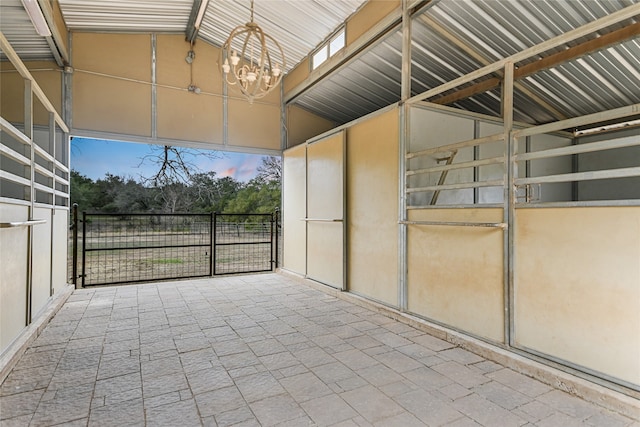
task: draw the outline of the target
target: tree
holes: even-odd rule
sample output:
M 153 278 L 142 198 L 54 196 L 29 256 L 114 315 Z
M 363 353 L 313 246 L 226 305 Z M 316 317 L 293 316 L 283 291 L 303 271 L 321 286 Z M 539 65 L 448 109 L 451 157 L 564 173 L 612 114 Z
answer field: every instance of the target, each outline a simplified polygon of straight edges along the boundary
M 70 177 L 70 198 L 72 204 L 77 203 L 79 212 L 87 211 L 95 206 L 96 202 L 95 184 L 93 180 L 81 174 L 75 170 L 71 170 Z
M 235 198 L 228 203 L 227 212 L 232 213 L 272 213 L 280 206 L 281 194 L 280 183 L 275 181 L 265 182 L 260 178 L 257 177 L 250 181 L 240 190 Z
M 220 157 L 217 152 L 182 147 L 170 146 L 158 146 L 152 145 L 150 153 L 141 158 L 139 167 L 146 163 L 157 166 L 157 172 L 151 176 L 142 176 L 142 182 L 154 186 L 160 186 L 176 183 L 188 184 L 195 173 L 200 173 L 201 171 L 196 162 L 197 158 L 202 156 L 212 159 L 216 159 Z
M 257 177 L 265 182 L 276 182 L 280 183 L 282 176 L 282 161 L 281 157 L 271 156 L 263 157 L 261 165 L 257 169 Z

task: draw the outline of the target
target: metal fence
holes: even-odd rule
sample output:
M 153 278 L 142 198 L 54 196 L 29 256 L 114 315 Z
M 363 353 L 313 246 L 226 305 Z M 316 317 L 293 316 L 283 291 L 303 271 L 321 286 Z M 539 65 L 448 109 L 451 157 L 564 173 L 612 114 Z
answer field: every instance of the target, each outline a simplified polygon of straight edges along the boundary
M 269 214 L 136 214 L 110 213 L 83 213 L 80 219 L 74 206 L 70 253 L 70 276 L 74 284 L 84 286 L 130 283 L 209 276 L 219 274 L 232 274 L 270 271 L 277 267 L 280 248 L 278 244 L 279 213 Z
M 272 271 L 272 263 L 277 252 L 277 240 L 274 241 L 275 226 L 273 214 L 215 214 L 214 219 L 215 239 L 213 248 L 215 262 L 213 266 L 213 274 L 248 273 L 268 271 Z

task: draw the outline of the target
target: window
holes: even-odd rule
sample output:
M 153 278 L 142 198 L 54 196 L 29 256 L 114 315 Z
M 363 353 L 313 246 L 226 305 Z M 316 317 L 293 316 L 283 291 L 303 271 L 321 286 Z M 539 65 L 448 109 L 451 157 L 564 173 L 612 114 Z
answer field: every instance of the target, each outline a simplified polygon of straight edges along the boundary
M 312 69 L 315 69 L 324 62 L 331 57 L 345 46 L 345 31 L 344 26 L 335 34 L 321 45 L 315 52 L 312 56 Z

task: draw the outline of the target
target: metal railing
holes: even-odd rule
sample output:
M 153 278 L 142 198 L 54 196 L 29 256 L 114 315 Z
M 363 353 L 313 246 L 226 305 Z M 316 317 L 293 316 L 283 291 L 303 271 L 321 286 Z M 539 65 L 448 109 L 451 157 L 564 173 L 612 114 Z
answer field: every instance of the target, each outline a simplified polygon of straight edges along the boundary
M 272 214 L 151 214 L 129 213 L 82 213 L 81 219 L 74 205 L 71 243 L 70 275 L 75 286 L 88 286 L 118 284 L 201 277 L 225 274 L 234 274 L 272 271 L 279 264 L 279 211 Z

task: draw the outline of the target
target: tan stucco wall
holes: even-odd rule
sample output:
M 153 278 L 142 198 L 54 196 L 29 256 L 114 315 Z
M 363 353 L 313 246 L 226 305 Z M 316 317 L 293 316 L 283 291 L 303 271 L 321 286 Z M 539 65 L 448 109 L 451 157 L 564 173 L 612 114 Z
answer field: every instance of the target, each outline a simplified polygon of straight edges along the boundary
M 347 186 L 348 202 L 347 207 L 348 229 L 348 285 L 350 290 L 393 306 L 398 305 L 398 224 L 398 110 L 393 110 L 350 127 L 347 132 Z
M 517 344 L 640 386 L 640 207 L 584 207 L 578 208 L 520 209 L 516 210 L 515 261 L 515 328 Z
M 294 105 L 287 106 L 287 145 L 290 147 L 300 144 L 313 137 L 321 134 L 335 127 L 335 123 L 321 117 Z
M 408 229 L 408 307 L 411 312 L 453 327 L 496 342 L 504 342 L 503 231 L 499 228 L 410 225 Z M 413 210 L 409 212 L 409 220 L 424 221 L 487 222 L 502 222 L 503 209 L 433 209 Z
M 73 33 L 73 65 L 75 70 L 73 76 L 73 127 L 79 129 L 151 137 L 151 36 L 147 34 L 133 35 L 117 34 Z
M 190 67 L 185 58 L 191 46 L 181 35 L 161 35 L 157 35 L 157 109 L 157 133 L 159 138 L 219 143 L 223 143 L 223 112 L 222 79 L 217 63 L 220 53 L 220 49 L 203 42 L 194 44 L 195 59 L 193 63 L 193 82 L 203 91 L 198 95 L 186 90 L 190 83 Z
M 0 67 L 1 72 L 0 79 L 0 112 L 3 118 L 14 123 L 24 123 L 24 80 L 9 62 L 1 62 Z M 43 61 L 29 61 L 24 63 L 34 78 L 56 110 L 60 115 L 62 110 L 62 72 L 55 62 Z M 49 114 L 44 108 L 38 98 L 34 95 L 34 125 L 49 125 Z
M 386 16 L 396 9 L 401 7 L 401 0 L 369 0 L 358 12 L 351 17 L 346 26 L 346 42 L 347 46 L 353 43 L 367 31 L 373 27 Z
M 228 88 L 228 111 L 226 140 L 225 142 L 224 103 L 222 77 L 219 67 L 220 49 L 200 40 L 193 46 L 195 57 L 193 63 L 193 84 L 201 89 L 200 95 L 186 90 L 191 82 L 191 69 L 185 58 L 191 46 L 184 39 L 183 35 L 156 34 L 156 126 L 153 130 L 152 65 L 152 34 L 115 34 L 73 33 L 73 128 L 82 131 L 115 134 L 125 140 L 129 136 L 159 143 L 179 141 L 215 144 L 217 149 L 226 144 L 230 149 L 237 147 L 279 151 L 281 147 L 281 121 L 280 90 L 277 88 L 267 96 L 249 105 L 233 85 Z

